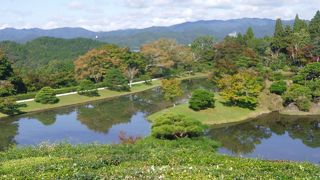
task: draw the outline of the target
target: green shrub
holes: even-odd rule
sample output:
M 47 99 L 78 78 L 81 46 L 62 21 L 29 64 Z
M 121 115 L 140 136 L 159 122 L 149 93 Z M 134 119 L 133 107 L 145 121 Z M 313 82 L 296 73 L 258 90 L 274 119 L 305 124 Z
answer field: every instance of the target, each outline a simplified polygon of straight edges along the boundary
M 309 106 L 307 101 L 309 101 L 311 103 L 312 96 L 312 92 L 309 87 L 300 85 L 298 84 L 294 84 L 284 93 L 283 97 L 285 104 L 286 105 L 293 102 L 297 105 L 300 110 L 305 111 L 309 110 L 311 106 L 310 104 Z M 309 107 L 309 109 L 305 109 L 308 107 Z
M 194 110 L 197 111 L 205 109 L 214 107 L 215 102 L 214 95 L 213 93 L 206 90 L 198 89 L 193 92 L 192 95 L 191 99 L 189 101 L 189 107 Z
M 279 81 L 277 81 L 273 83 L 272 84 L 270 87 L 270 92 L 273 93 L 280 95 L 282 95 L 287 89 L 287 85 L 285 81 L 281 80 Z
M 55 93 L 53 89 L 49 87 L 45 87 L 43 88 L 36 94 L 35 101 L 36 102 L 43 104 L 54 104 L 59 102 L 59 99 L 57 98 Z
M 296 104 L 299 109 L 299 110 L 304 111 L 309 111 L 311 107 L 311 102 L 308 98 L 304 97 L 301 97 L 296 100 Z
M 19 108 L 24 107 L 28 106 L 27 105 L 22 103 L 16 103 L 16 100 L 13 98 L 7 97 L 9 98 L 0 98 L 0 113 L 2 113 L 10 116 L 14 115 L 22 113 L 21 112 Z
M 57 94 L 62 94 L 67 93 L 74 92 L 78 90 L 78 86 L 72 86 L 74 87 L 69 87 L 57 89 L 54 89 L 56 95 Z
M 200 136 L 204 134 L 205 127 L 198 121 L 187 117 L 183 115 L 171 114 L 165 114 L 161 116 L 160 116 L 156 119 L 155 120 L 152 125 L 152 136 L 161 139 L 174 139 L 187 137 L 191 138 Z
M 279 81 L 284 79 L 284 77 L 282 73 L 280 72 L 276 72 L 272 73 L 271 77 L 269 79 L 272 81 Z
M 145 81 L 143 82 L 147 85 L 152 85 L 152 79 L 150 75 L 146 74 L 144 75 L 142 75 L 140 79 L 143 81 Z
M 98 90 L 97 89 L 95 85 L 92 81 L 88 80 L 82 80 L 79 84 L 79 86 L 77 90 L 78 94 L 81 95 L 92 97 L 95 96 L 99 96 Z
M 108 70 L 105 77 L 104 78 L 104 82 L 105 86 L 109 88 L 110 90 L 121 91 L 129 91 L 130 89 L 129 84 L 128 86 L 128 81 L 125 77 L 120 71 L 120 70 L 113 68 L 112 68 Z

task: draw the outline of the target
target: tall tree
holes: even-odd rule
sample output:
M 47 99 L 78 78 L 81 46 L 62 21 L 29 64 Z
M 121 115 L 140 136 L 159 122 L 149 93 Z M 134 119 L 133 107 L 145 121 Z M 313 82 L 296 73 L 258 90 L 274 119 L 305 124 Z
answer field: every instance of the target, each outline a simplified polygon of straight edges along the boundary
M 299 32 L 303 29 L 307 30 L 307 23 L 303 20 L 300 19 L 298 15 L 298 13 L 295 18 L 293 29 L 294 33 L 295 33 Z
M 246 42 L 247 40 L 247 42 L 254 39 L 255 37 L 254 32 L 252 28 L 253 27 L 249 27 L 246 32 L 244 36 Z
M 314 39 L 318 37 L 320 37 L 320 11 L 317 11 L 316 15 L 311 19 L 309 26 L 309 30 L 311 38 Z
M 272 49 L 275 53 L 277 56 L 281 50 L 285 49 L 286 45 L 284 41 L 285 33 L 281 19 L 277 19 L 276 22 L 275 28 L 274 35 L 271 45 Z

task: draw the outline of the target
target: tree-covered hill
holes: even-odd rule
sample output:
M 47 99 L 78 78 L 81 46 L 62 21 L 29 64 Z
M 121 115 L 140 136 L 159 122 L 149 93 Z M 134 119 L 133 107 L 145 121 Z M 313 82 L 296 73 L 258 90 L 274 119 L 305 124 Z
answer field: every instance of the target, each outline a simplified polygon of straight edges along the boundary
M 224 38 L 228 34 L 237 32 L 244 33 L 248 27 L 252 27 L 257 37 L 269 36 L 273 35 L 275 20 L 254 18 L 242 18 L 244 19 L 222 20 L 212 20 L 189 22 L 184 23 L 171 26 L 154 27 L 139 29 L 130 29 L 105 32 L 95 32 L 80 28 L 60 28 L 47 30 L 41 29 L 18 29 L 8 28 L 0 30 L 0 41 L 10 40 L 21 43 L 36 39 L 37 38 L 45 36 L 52 37 L 70 39 L 79 37 L 93 39 L 97 38 L 99 41 L 111 43 L 123 46 L 127 46 L 134 49 L 138 49 L 141 45 L 163 37 L 175 39 L 180 43 L 187 44 L 191 43 L 196 37 L 204 35 L 210 35 L 215 37 L 220 40 Z M 283 21 L 284 25 L 292 25 L 294 21 Z
M 9 59 L 18 67 L 37 67 L 48 64 L 51 60 L 67 61 L 71 61 L 75 59 L 79 56 L 84 54 L 91 49 L 99 47 L 105 44 L 105 43 L 93 40 L 83 38 L 71 39 L 66 39 L 47 37 L 42 37 L 28 42 L 24 44 L 20 44 L 15 42 L 9 41 L 5 41 L 0 43 L 0 49 L 5 52 Z

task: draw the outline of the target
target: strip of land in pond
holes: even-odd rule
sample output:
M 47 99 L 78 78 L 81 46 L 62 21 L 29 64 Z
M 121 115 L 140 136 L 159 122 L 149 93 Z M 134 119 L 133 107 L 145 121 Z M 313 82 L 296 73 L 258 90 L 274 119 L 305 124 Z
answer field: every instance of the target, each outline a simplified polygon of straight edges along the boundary
M 141 84 L 137 84 L 133 85 L 130 92 L 123 92 L 113 91 L 106 89 L 100 89 L 99 92 L 100 96 L 96 97 L 91 97 L 83 96 L 76 94 L 71 94 L 66 96 L 62 96 L 58 98 L 60 99 L 59 103 L 53 104 L 42 104 L 31 101 L 25 102 L 26 105 L 27 103 L 27 107 L 23 108 L 21 108 L 21 111 L 26 113 L 33 112 L 42 111 L 56 108 L 75 105 L 78 104 L 86 103 L 104 99 L 117 97 L 121 96 L 135 93 L 140 92 L 151 89 L 157 87 L 161 86 L 161 80 L 156 80 L 152 82 L 152 85 Z M 209 74 L 202 73 L 198 73 L 198 74 L 191 76 L 181 77 L 177 79 L 182 80 L 196 78 L 207 77 L 208 75 Z M 8 116 L 0 113 L 0 118 L 3 118 Z

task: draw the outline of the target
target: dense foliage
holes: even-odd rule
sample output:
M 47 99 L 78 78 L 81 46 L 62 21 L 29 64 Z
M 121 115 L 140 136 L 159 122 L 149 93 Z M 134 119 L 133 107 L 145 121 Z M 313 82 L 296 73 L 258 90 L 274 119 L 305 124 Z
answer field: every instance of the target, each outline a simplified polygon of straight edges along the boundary
M 20 44 L 8 41 L 2 42 L 0 44 L 0 49 L 4 50 L 9 58 L 15 65 L 19 67 L 30 68 L 38 68 L 42 66 L 47 65 L 50 61 L 55 60 L 64 61 L 72 61 L 79 56 L 84 54 L 88 51 L 94 48 L 97 48 L 105 44 L 101 42 L 93 40 L 81 38 L 73 39 L 66 39 L 46 37 L 43 37 L 30 41 L 24 44 Z
M 0 113 L 2 113 L 10 116 L 14 115 L 19 114 L 21 113 L 20 108 L 22 107 L 26 107 L 26 104 L 20 103 L 16 103 L 15 99 L 11 98 L 0 98 Z
M 111 90 L 122 91 L 129 91 L 130 89 L 127 79 L 124 76 L 118 69 L 112 68 L 106 72 L 106 73 L 103 84 Z
M 320 171 L 319 166 L 307 163 L 298 163 L 282 161 L 265 161 L 261 160 L 227 156 L 216 153 L 217 143 L 205 138 L 194 139 L 184 138 L 172 141 L 166 140 L 159 140 L 152 138 L 148 138 L 131 145 L 126 144 L 114 145 L 84 145 L 72 146 L 67 144 L 61 145 L 43 145 L 36 147 L 15 148 L 5 152 L 0 152 L 0 179 L 98 179 L 158 179 L 162 178 L 167 179 L 307 179 L 318 179 Z
M 301 111 L 308 111 L 310 108 L 311 104 L 312 94 L 311 90 L 307 87 L 302 85 L 297 84 L 293 84 L 283 96 L 283 98 L 285 102 L 285 104 L 295 103 Z
M 49 87 L 45 87 L 43 88 L 37 93 L 35 98 L 35 102 L 43 104 L 54 104 L 59 102 L 59 99 L 57 98 L 55 93 L 53 89 Z
M 189 101 L 189 107 L 194 110 L 197 111 L 209 108 L 213 108 L 215 105 L 214 93 L 210 92 L 206 90 L 200 89 L 199 89 L 192 92 L 192 95 Z
M 92 97 L 93 96 L 99 96 L 99 94 L 95 84 L 92 81 L 88 80 L 82 80 L 79 84 L 79 86 L 77 90 L 78 94 L 81 95 Z
M 282 95 L 285 91 L 286 93 L 287 88 L 287 85 L 285 81 L 283 80 L 279 80 L 281 81 L 277 81 L 271 84 L 270 88 L 270 92 L 273 93 L 280 95 Z
M 169 100 L 174 103 L 175 106 L 174 100 L 178 97 L 182 95 L 181 81 L 180 81 L 176 79 L 163 79 L 161 82 L 162 85 L 161 86 L 164 94 L 164 98 L 167 100 Z
M 221 91 L 220 90 L 220 95 L 226 100 L 230 103 L 236 105 L 249 108 L 253 108 L 257 106 L 258 102 L 257 98 L 262 89 L 261 81 L 260 83 L 257 78 L 257 77 L 252 74 L 248 72 L 241 72 L 234 75 L 228 75 L 224 77 L 218 81 L 218 85 Z
M 200 136 L 204 134 L 205 127 L 198 121 L 187 117 L 183 115 L 173 114 L 165 114 L 156 118 L 152 123 L 152 127 L 151 132 L 152 136 L 161 139 L 173 139 L 189 137 L 189 138 L 196 137 Z

